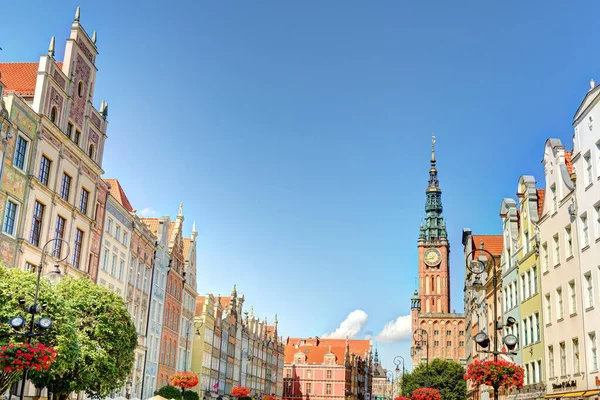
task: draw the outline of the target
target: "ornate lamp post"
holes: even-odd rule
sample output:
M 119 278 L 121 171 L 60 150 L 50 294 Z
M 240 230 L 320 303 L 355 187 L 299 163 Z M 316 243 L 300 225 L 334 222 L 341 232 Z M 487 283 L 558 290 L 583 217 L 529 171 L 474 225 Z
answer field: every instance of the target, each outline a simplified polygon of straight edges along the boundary
M 46 242 L 42 248 L 42 253 L 40 263 L 37 269 L 37 277 L 33 302 L 29 307 L 25 307 L 25 299 L 19 300 L 19 304 L 26 309 L 31 316 L 27 332 L 20 334 L 14 334 L 17 336 L 23 336 L 27 338 L 27 343 L 31 344 L 32 338 L 45 335 L 45 333 L 35 333 L 36 326 L 45 331 L 53 325 L 53 321 L 47 317 L 43 317 L 36 319 L 36 315 L 41 313 L 45 306 L 38 304 L 39 287 L 42 273 L 45 263 L 46 255 L 56 255 L 57 261 L 52 276 L 58 278 L 61 273 L 58 263 L 62 262 L 68 258 L 70 251 L 68 242 L 63 239 L 55 238 Z M 12 318 L 9 322 L 12 328 L 18 330 L 24 327 L 26 323 L 25 319 L 21 316 L 17 316 Z M 28 374 L 28 369 L 24 369 L 20 394 L 20 400 L 24 399 L 24 390 Z M 47 253 L 47 247 L 50 243 L 54 243 L 54 247 L 52 253 Z M 63 244 L 66 244 L 66 255 L 60 259 Z
M 397 375 L 400 371 L 400 367 L 399 369 L 400 362 L 402 363 L 402 367 L 401 384 L 400 395 L 403 395 L 403 387 L 404 389 L 403 382 L 405 370 L 405 361 L 403 357 L 401 356 L 396 356 L 393 361 L 396 366 L 395 370 Z
M 414 341 L 415 339 L 415 352 L 419 352 L 424 345 L 426 349 L 426 388 L 430 387 L 429 386 L 429 371 L 428 367 L 429 357 L 429 349 L 428 332 L 423 329 L 419 328 L 414 331 L 413 336 Z
M 496 262 L 493 254 L 484 249 L 484 245 L 482 241 L 479 249 L 474 250 L 467 254 L 466 259 L 466 266 L 469 271 L 474 274 L 474 279 L 470 289 L 476 291 L 482 290 L 485 286 L 481 279 L 481 275 L 487 270 L 487 266 L 491 264 L 492 280 L 493 308 L 492 306 L 494 324 L 493 335 L 493 346 L 492 350 L 485 350 L 490 344 L 490 340 L 487 332 L 481 331 L 475 335 L 474 340 L 481 347 L 480 352 L 485 353 L 492 354 L 495 362 L 500 354 L 507 355 L 516 355 L 517 353 L 513 351 L 518 343 L 518 338 L 511 334 L 504 336 L 503 341 L 509 351 L 505 352 L 498 350 L 498 331 L 505 327 L 510 327 L 516 323 L 516 320 L 512 317 L 507 318 L 506 324 L 498 320 L 497 301 L 498 277 Z M 494 400 L 498 399 L 499 386 L 497 384 L 493 386 L 494 392 Z M 470 257 L 479 251 L 479 255 L 476 259 L 469 261 Z

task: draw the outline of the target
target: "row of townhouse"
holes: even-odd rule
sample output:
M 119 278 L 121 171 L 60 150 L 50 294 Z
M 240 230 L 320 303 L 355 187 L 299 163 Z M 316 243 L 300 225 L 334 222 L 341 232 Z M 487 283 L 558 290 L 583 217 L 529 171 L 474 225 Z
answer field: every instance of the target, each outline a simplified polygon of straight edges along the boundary
M 260 398 L 264 395 L 273 395 L 280 400 L 283 395 L 283 377 L 285 345 L 277 330 L 277 315 L 270 326 L 266 318 L 262 321 L 254 315 L 254 310 L 243 311 L 244 295 L 238 296 L 235 285 L 230 296 L 223 297 L 210 294 L 198 297 L 196 304 L 196 315 L 194 325 L 195 332 L 192 359 L 192 369 L 200 378 L 200 385 L 192 390 L 197 390 L 201 399 L 208 399 L 212 397 L 229 397 L 232 386 L 247 386 L 251 391 L 251 397 Z
M 524 175 L 519 178 L 517 189 L 517 199 L 507 198 L 502 200 L 500 210 L 503 235 L 479 237 L 466 229 L 463 236 L 466 253 L 483 245 L 486 250 L 491 237 L 495 244 L 492 253 L 498 257 L 500 283 L 497 289 L 499 317 L 505 322 L 510 316 L 517 322 L 511 326 L 504 326 L 500 332 L 502 336 L 513 334 L 519 338 L 517 354 L 511 359 L 525 368 L 525 387 L 507 397 L 520 399 L 549 398 L 598 399 L 600 391 L 600 356 L 598 352 L 598 335 L 600 331 L 600 181 L 600 126 L 593 122 L 600 117 L 600 90 L 593 82 L 576 113 L 573 122 L 574 129 L 572 150 L 568 151 L 559 139 L 551 138 L 546 141 L 543 152 L 544 187 L 539 189 L 533 176 Z M 466 288 L 465 307 L 471 335 L 481 331 L 492 334 L 493 318 L 490 298 L 481 294 L 475 295 Z M 487 398 L 490 394 L 485 387 L 480 392 L 470 391 L 470 398 Z M 469 360 L 478 359 L 476 344 L 468 346 Z M 492 274 L 484 276 L 488 284 Z M 467 272 L 467 288 L 471 278 Z
M 127 394 L 132 398 L 150 398 L 159 385 L 163 385 L 174 371 L 185 369 L 190 365 L 193 341 L 190 335 L 196 304 L 196 230 L 194 225 L 190 239 L 183 237 L 183 209 L 181 204 L 174 222 L 168 217 L 151 219 L 140 217 L 130 203 L 118 179 L 102 179 L 102 166 L 108 121 L 108 103 L 103 100 L 98 110 L 93 105 L 96 77 L 96 32 L 90 37 L 80 24 L 80 12 L 78 8 L 67 39 L 63 62 L 55 59 L 55 38 L 51 39 L 47 54 L 41 56 L 39 62 L 0 63 L 0 222 L 0 260 L 4 265 L 34 271 L 40 266 L 46 272 L 48 265 L 38 265 L 43 251 L 62 261 L 60 265 L 64 275 L 86 277 L 122 296 L 126 303 L 139 336 L 135 362 L 126 386 L 114 396 Z M 27 385 L 24 390 L 28 397 L 46 395 Z

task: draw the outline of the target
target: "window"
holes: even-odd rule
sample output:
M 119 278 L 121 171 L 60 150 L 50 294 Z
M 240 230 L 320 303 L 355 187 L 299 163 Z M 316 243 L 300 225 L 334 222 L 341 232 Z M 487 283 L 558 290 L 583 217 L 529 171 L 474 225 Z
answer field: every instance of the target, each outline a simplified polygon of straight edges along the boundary
M 51 108 L 50 114 L 50 118 L 51 122 L 56 123 L 57 115 L 58 113 L 56 105 Z
M 570 281 L 569 284 L 569 310 L 571 315 L 576 314 L 577 310 L 576 303 L 576 296 L 575 281 Z
M 591 156 L 590 152 L 587 152 L 584 156 L 585 173 L 585 177 L 584 181 L 586 187 L 592 184 L 593 182 L 592 164 L 591 160 Z
M 78 95 L 80 98 L 83 97 L 84 89 L 84 85 L 82 81 L 79 81 L 78 86 Z
M 465 342 L 463 341 L 459 341 L 459 347 L 464 347 Z
M 88 204 L 89 196 L 89 191 L 88 191 L 84 188 L 82 188 L 81 193 L 80 206 L 80 210 L 82 213 L 87 215 Z
M 103 271 L 108 272 L 108 266 L 109 250 L 108 248 L 104 248 L 103 260 L 102 269 Z
M 526 364 L 525 367 L 525 382 L 528 386 L 531 382 L 530 365 L 528 364 Z
M 94 145 L 92 144 L 90 144 L 88 150 L 88 156 L 92 159 L 94 159 Z
M 40 183 L 41 183 L 46 186 L 48 186 L 49 180 L 49 175 L 51 164 L 51 160 L 49 159 L 44 155 L 42 155 L 40 164 L 39 179 Z
M 70 140 L 72 136 L 73 127 L 73 124 L 70 122 L 68 122 L 67 128 L 66 135 Z
M 332 393 L 332 385 L 330 384 L 326 384 L 326 393 L 327 395 L 331 395 Z
M 118 225 L 116 225 L 115 232 L 115 237 L 119 242 L 121 239 L 121 227 Z
M 128 234 L 127 232 L 123 232 L 123 245 L 127 246 L 128 244 Z
M 559 342 L 560 360 L 560 369 L 561 377 L 565 377 L 567 373 L 566 368 L 566 353 L 565 342 L 561 342 L 560 344 Z
M 311 379 L 312 377 L 312 372 L 309 368 L 306 372 L 307 376 L 307 379 Z
M 106 231 L 110 234 L 112 235 L 113 220 L 110 218 L 109 217 L 107 224 L 107 226 Z
M 546 318 L 547 324 L 550 324 L 552 320 L 552 309 L 551 304 L 550 295 L 548 292 L 545 296 L 546 306 Z
M 531 280 L 530 282 L 532 287 L 531 291 L 531 295 L 533 295 L 537 294 L 538 287 L 537 286 L 537 266 L 533 265 L 535 266 L 532 267 Z
M 549 364 L 548 362 L 549 370 L 549 376 L 550 378 L 554 378 L 555 377 L 554 362 L 554 357 L 553 346 L 548 346 L 548 356 Z
M 538 360 L 537 363 L 538 382 L 542 382 L 542 365 L 541 360 Z
M 18 204 L 8 199 L 7 201 L 4 218 L 3 228 L 3 232 L 9 235 L 13 236 L 15 235 L 15 231 L 18 212 L 19 207 Z
M 596 236 L 597 239 L 600 238 L 600 204 L 594 205 L 595 228 Z
M 560 250 L 558 234 L 557 234 L 553 236 L 554 254 L 554 264 L 556 267 L 559 263 L 560 265 Z
M 439 330 L 434 330 L 433 333 L 435 335 L 439 335 Z
M 524 242 L 523 246 L 524 250 L 524 253 L 528 253 L 530 250 L 529 235 L 528 231 L 525 231 L 524 234 Z
M 590 367 L 592 371 L 598 371 L 598 356 L 597 352 L 596 333 L 592 332 L 588 334 L 590 353 Z
M 25 172 L 27 165 L 26 160 L 28 153 L 29 143 L 23 136 L 19 135 L 17 138 L 14 156 L 13 165 Z
M 579 345 L 578 338 L 573 338 L 572 341 L 573 362 L 573 370 L 574 374 L 579 374 L 580 372 L 580 360 Z
M 61 187 L 61 198 L 66 201 L 70 200 L 69 199 L 70 190 L 71 182 L 72 178 L 67 174 L 63 172 L 63 175 Z
M 553 215 L 557 210 L 557 199 L 556 184 L 552 184 L 550 190 L 551 188 L 551 194 L 552 202 L 551 209 Z
M 561 288 L 557 288 L 556 291 L 557 312 L 557 320 L 559 320 L 563 319 L 564 315 L 563 305 L 562 290 Z
M 34 206 L 33 215 L 32 227 L 30 239 L 31 244 L 36 245 L 34 246 L 39 246 L 40 242 L 40 238 L 43 219 L 44 209 L 45 211 L 45 206 L 38 201 L 36 201 Z
M 585 212 L 580 218 L 581 223 L 582 235 L 582 248 L 584 248 L 588 246 L 589 245 L 588 226 L 587 214 Z
M 542 266 L 543 272 L 547 272 L 548 270 L 549 263 L 548 256 L 548 250 L 547 243 L 544 243 L 542 246 L 542 253 L 543 257 Z
M 311 383 L 306 383 L 305 386 L 305 394 L 311 394 L 311 391 L 312 387 Z
M 124 264 L 125 264 L 124 260 L 120 260 L 119 273 L 118 279 L 121 281 L 123 281 L 124 268 Z
M 81 130 L 80 132 L 77 128 L 73 139 L 73 142 L 77 145 L 79 145 L 81 134 Z
M 327 378 L 328 379 L 332 379 L 332 370 L 327 370 L 326 374 Z
M 535 336 L 533 316 L 529 316 L 527 320 L 528 320 L 529 332 L 529 343 L 531 344 L 535 342 Z
M 585 304 L 585 308 L 589 308 L 593 306 L 593 288 L 591 272 L 587 272 L 584 276 L 586 284 L 586 293 L 585 300 L 586 298 Z
M 535 330 L 535 341 L 540 341 L 541 339 L 540 320 L 540 316 L 539 312 L 535 312 L 534 316 Z
M 528 297 L 526 293 L 526 287 L 525 276 L 524 274 L 520 276 L 521 282 L 521 288 L 522 298 L 525 299 Z
M 565 229 L 565 233 L 566 253 L 566 257 L 568 258 L 573 256 L 572 237 L 571 227 L 567 226 Z
M 37 266 L 29 262 L 26 262 L 25 265 L 25 271 L 32 272 L 30 273 L 35 273 L 37 270 Z
M 73 253 L 73 266 L 77 268 L 79 268 L 80 264 L 81 252 L 82 245 L 84 232 L 82 230 L 78 229 L 76 230 L 75 239 Z
M 111 276 L 116 276 L 117 259 L 117 255 L 115 254 L 113 254 L 112 256 L 111 269 L 111 273 L 110 271 Z
M 451 330 L 446 330 L 446 334 L 447 336 L 451 336 L 452 334 Z
M 535 383 L 537 382 L 536 379 L 537 375 L 536 373 L 535 362 L 534 362 L 532 363 L 531 364 L 531 383 Z
M 452 342 L 451 341 L 447 341 L 446 345 L 447 347 L 451 347 L 452 346 Z
M 66 221 L 65 219 L 59 215 L 56 220 L 55 229 L 54 239 L 63 239 L 64 237 L 64 233 Z M 62 251 L 62 247 L 63 243 L 62 240 L 58 240 L 54 242 L 54 247 L 53 256 L 57 258 L 61 258 Z

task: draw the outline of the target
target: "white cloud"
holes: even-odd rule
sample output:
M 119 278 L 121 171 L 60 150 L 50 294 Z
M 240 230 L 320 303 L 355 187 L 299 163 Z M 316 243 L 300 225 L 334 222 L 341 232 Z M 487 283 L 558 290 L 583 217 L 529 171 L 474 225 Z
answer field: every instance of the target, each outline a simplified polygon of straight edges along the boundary
M 371 340 L 372 339 L 374 334 L 373 333 L 372 331 L 368 330 L 366 330 L 364 335 L 364 339 L 369 340 Z
M 401 316 L 394 320 L 387 323 L 379 334 L 377 335 L 376 340 L 380 342 L 388 342 L 388 343 L 405 341 L 411 339 L 411 318 L 410 314 L 405 316 Z
M 353 311 L 347 316 L 345 320 L 340 323 L 339 327 L 335 329 L 332 333 L 323 335 L 323 338 L 343 339 L 347 337 L 349 338 L 353 338 L 360 333 L 367 322 L 368 318 L 368 314 L 362 310 L 358 309 Z
M 151 207 L 147 207 L 138 212 L 138 213 L 140 216 L 149 218 L 158 216 L 158 212 L 152 208 Z

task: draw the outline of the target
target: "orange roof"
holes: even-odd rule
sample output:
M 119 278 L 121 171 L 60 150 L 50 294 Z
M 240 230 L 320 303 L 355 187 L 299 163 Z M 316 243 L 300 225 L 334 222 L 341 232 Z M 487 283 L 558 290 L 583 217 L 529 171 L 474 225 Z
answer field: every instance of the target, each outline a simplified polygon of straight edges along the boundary
M 322 364 L 324 360 L 324 356 L 329 353 L 331 348 L 331 353 L 335 354 L 337 361 L 339 362 L 344 359 L 346 347 L 346 339 L 331 339 L 309 338 L 290 338 L 285 348 L 285 363 L 289 364 L 293 363 L 294 355 L 299 352 L 304 353 L 307 357 L 307 364 Z M 363 358 L 371 348 L 370 340 L 348 340 L 348 344 L 350 348 L 350 352 Z M 305 341 L 305 345 L 298 346 L 297 350 L 295 346 L 301 341 Z
M 572 152 L 570 151 L 565 151 L 565 163 L 569 174 L 573 173 L 572 156 Z
M 158 218 L 141 218 L 141 219 L 147 226 L 150 231 L 156 235 L 158 234 L 158 230 L 159 222 Z
M 133 208 L 130 203 L 122 187 L 117 179 L 111 178 L 104 178 L 103 180 L 110 185 L 110 193 L 127 211 L 132 212 Z
M 472 235 L 472 241 L 474 249 L 479 249 L 483 240 L 484 249 L 496 256 L 501 255 L 503 247 L 503 235 Z M 473 255 L 476 256 L 476 254 Z
M 183 241 L 183 250 L 184 258 L 187 257 L 189 249 L 190 249 L 191 241 L 191 239 L 189 238 L 184 238 Z
M 37 78 L 38 67 L 39 63 L 37 62 L 17 62 L 13 63 L 0 63 L 1 80 L 6 86 L 6 91 L 13 91 L 22 95 L 34 95 Z M 62 69 L 62 62 L 57 62 L 58 69 Z
M 543 205 L 545 194 L 545 189 L 538 189 L 536 190 L 537 196 L 537 203 L 538 217 L 541 217 L 543 209 Z

